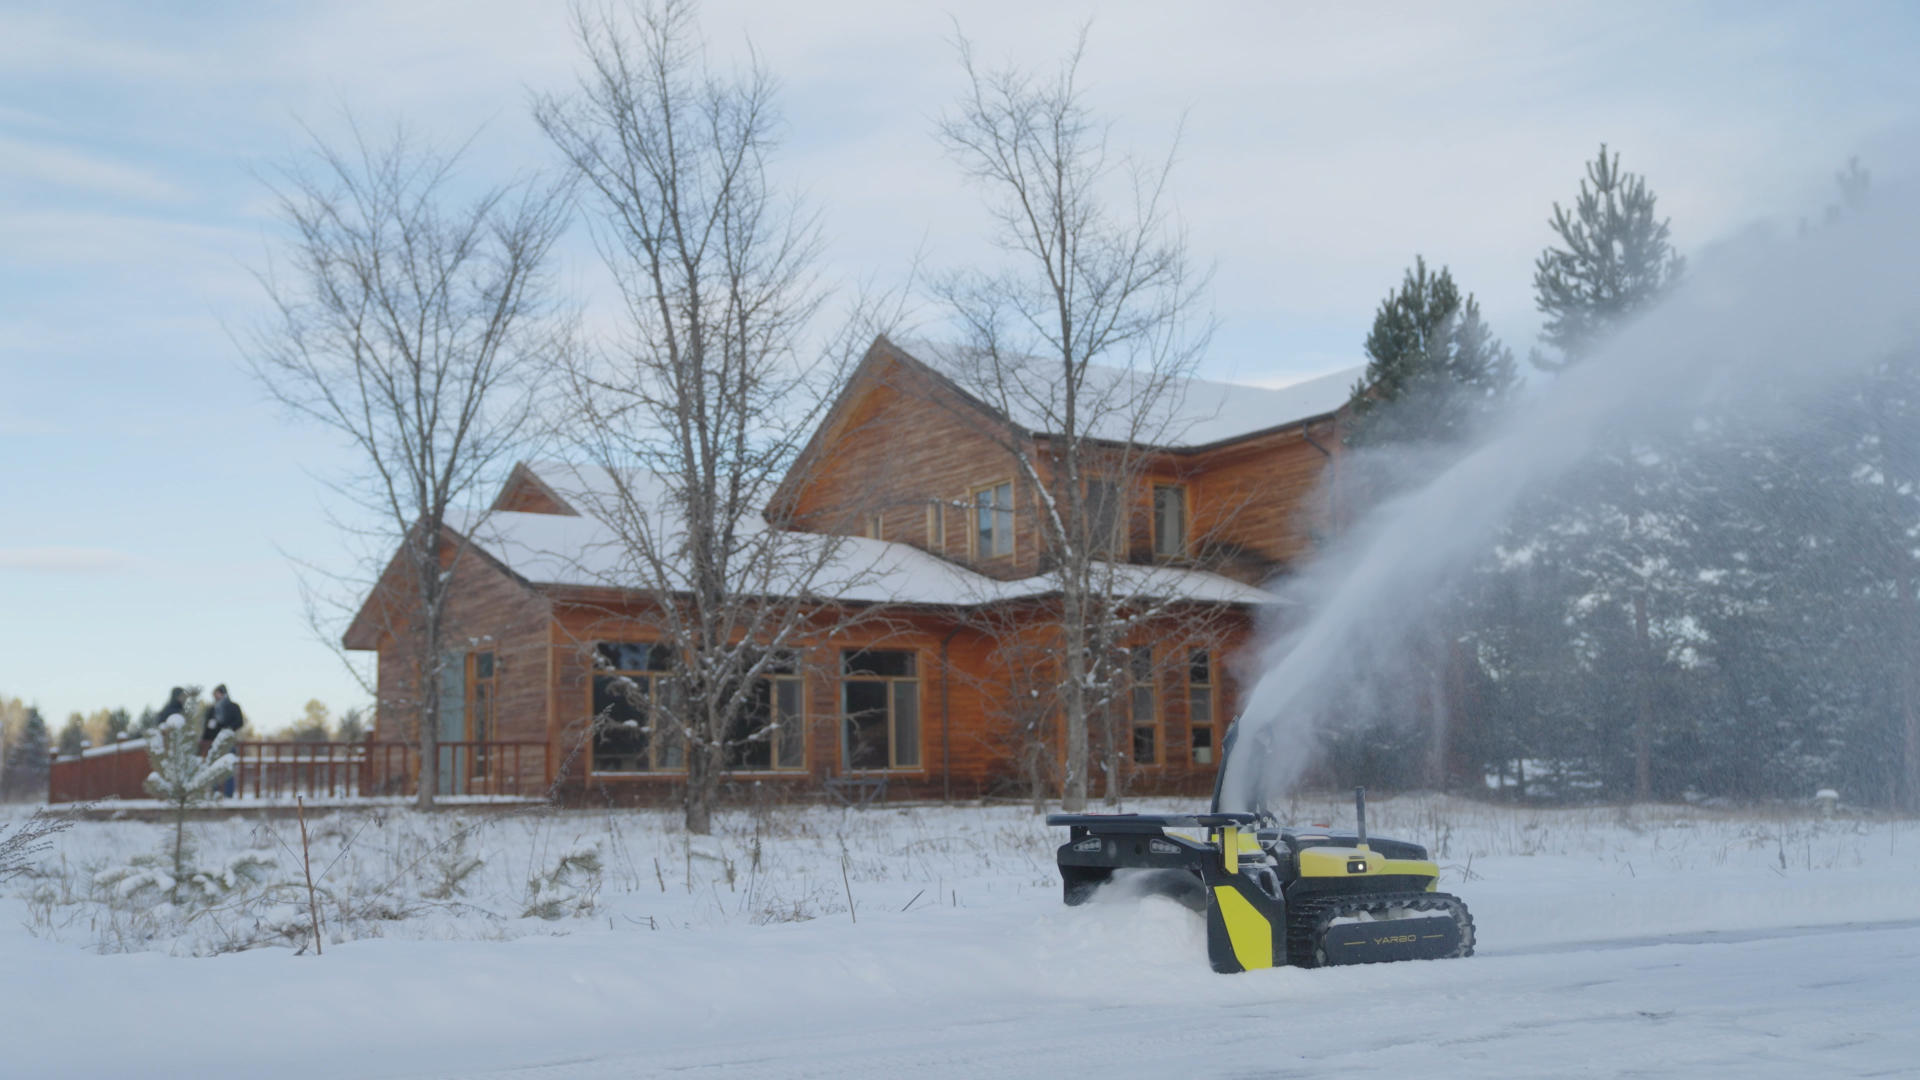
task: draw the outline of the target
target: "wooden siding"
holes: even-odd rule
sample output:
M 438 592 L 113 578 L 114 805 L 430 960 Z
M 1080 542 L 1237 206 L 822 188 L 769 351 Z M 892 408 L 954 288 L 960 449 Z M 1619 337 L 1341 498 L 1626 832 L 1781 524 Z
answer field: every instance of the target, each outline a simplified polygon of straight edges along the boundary
M 547 599 L 478 551 L 447 544 L 446 557 L 453 561 L 444 636 L 445 650 L 463 659 L 471 652 L 492 651 L 495 656 L 494 740 L 552 742 L 548 701 L 547 625 L 551 618 Z M 418 659 L 410 642 L 411 627 L 397 616 L 380 632 L 375 732 L 380 741 L 417 741 Z M 381 588 L 397 587 L 391 579 L 384 579 Z
M 1014 437 L 1002 422 L 883 339 L 869 353 L 829 419 L 785 483 L 777 503 L 788 509 L 799 529 L 846 535 L 872 535 L 877 520 L 880 538 L 914 545 L 1003 580 L 1031 576 L 1041 570 L 1040 505 L 1005 444 Z M 1321 484 L 1342 453 L 1337 419 L 1326 417 L 1198 450 L 1148 451 L 1132 464 L 1137 486 L 1127 494 L 1126 559 L 1153 560 L 1152 489 L 1157 482 L 1187 486 L 1190 546 L 1186 560 L 1255 585 L 1286 569 L 1312 550 L 1332 516 Z M 981 558 L 972 549 L 971 494 L 987 485 L 1008 480 L 1015 482 L 1015 549 L 1011 556 Z M 1045 436 L 1025 444 L 1048 482 Z M 930 536 L 929 505 L 940 507 L 945 539 Z
M 797 770 L 768 769 L 732 774 L 731 783 L 769 785 L 792 792 L 817 790 L 825 778 L 843 775 L 841 651 L 875 647 L 915 651 L 921 692 L 921 766 L 885 771 L 893 798 L 967 798 L 1018 794 L 1017 769 L 1004 723 L 1007 676 L 996 653 L 1007 638 L 1005 628 L 930 610 L 891 612 L 883 619 L 801 643 L 801 666 L 806 714 L 805 768 Z M 549 629 L 554 672 L 550 686 L 557 761 L 574 760 L 568 775 L 579 778 L 588 801 L 665 802 L 675 798 L 683 777 L 675 771 L 594 775 L 585 736 L 590 726 L 593 647 L 599 641 L 647 642 L 658 638 L 644 602 L 609 593 L 594 597 L 578 594 L 554 598 Z M 1156 643 L 1156 696 L 1161 704 L 1160 757 L 1153 765 L 1128 767 L 1127 790 L 1136 794 L 1199 794 L 1211 789 L 1214 766 L 1192 764 L 1188 741 L 1185 660 L 1192 648 L 1212 646 L 1216 652 L 1216 739 L 1223 733 L 1234 695 L 1226 655 L 1238 648 L 1252 628 L 1245 612 L 1208 619 L 1209 641 L 1189 641 L 1176 636 L 1183 624 L 1178 614 L 1140 630 L 1139 643 Z M 1029 625 L 1044 624 L 1044 616 L 1038 610 L 1016 619 Z
M 569 506 L 525 464 L 521 463 L 516 466 L 490 509 L 501 511 L 577 516 L 576 511 Z
M 881 538 L 920 547 L 992 577 L 1007 579 L 1030 576 L 1038 570 L 1038 548 L 1030 493 L 1003 441 L 1009 437 L 1006 426 L 890 348 L 877 344 L 848 393 L 782 494 L 797 527 L 830 534 L 866 535 L 871 518 L 880 518 Z M 968 507 L 974 490 L 1003 481 L 1015 482 L 1015 541 L 1012 555 L 992 557 L 973 552 Z M 945 524 L 943 542 L 929 535 L 928 505 L 938 505 Z

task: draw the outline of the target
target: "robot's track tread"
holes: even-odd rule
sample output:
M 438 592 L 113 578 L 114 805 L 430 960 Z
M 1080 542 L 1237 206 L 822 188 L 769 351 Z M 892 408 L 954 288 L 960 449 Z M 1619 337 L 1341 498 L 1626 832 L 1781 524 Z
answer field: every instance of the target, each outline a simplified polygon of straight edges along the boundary
M 1474 928 L 1472 918 L 1463 901 L 1450 894 L 1434 892 L 1382 892 L 1367 894 L 1340 894 L 1290 899 L 1287 914 L 1287 954 L 1291 964 L 1303 967 L 1323 967 L 1324 955 L 1322 945 L 1333 920 L 1362 912 L 1382 909 L 1450 914 L 1460 928 L 1460 947 L 1450 956 L 1459 957 L 1472 956 L 1474 947 Z

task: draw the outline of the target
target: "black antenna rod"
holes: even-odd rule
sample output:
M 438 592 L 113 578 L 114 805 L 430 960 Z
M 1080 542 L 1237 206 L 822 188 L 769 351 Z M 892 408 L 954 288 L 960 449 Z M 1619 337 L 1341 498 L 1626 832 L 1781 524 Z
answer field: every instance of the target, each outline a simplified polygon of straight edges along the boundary
M 1355 787 L 1357 835 L 1357 846 L 1363 848 L 1368 846 L 1366 815 L 1365 787 Z

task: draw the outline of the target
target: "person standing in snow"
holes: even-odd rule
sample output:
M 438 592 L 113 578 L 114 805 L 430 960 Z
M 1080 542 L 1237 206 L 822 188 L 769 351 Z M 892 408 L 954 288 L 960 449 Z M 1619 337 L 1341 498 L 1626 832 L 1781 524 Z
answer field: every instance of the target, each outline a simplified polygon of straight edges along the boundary
M 212 742 L 222 730 L 232 730 L 237 734 L 245 723 L 244 715 L 237 703 L 231 699 L 224 684 L 220 684 L 213 689 L 213 704 L 206 714 L 202 736 L 203 753 L 210 749 Z M 223 789 L 225 795 L 230 796 L 234 795 L 235 783 L 233 775 L 229 774 Z

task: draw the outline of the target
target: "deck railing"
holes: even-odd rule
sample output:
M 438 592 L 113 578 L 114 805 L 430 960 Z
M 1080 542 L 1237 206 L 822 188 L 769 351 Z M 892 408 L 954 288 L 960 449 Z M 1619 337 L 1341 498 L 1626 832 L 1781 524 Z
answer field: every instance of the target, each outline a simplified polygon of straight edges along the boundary
M 50 765 L 48 789 L 48 804 L 77 803 L 112 797 L 127 798 L 146 798 L 143 786 L 151 768 L 145 740 L 135 739 L 81 752 L 79 757 L 55 758 Z
M 415 796 L 420 782 L 420 758 L 417 745 L 369 740 L 344 742 L 250 740 L 235 745 L 234 796 L 279 803 L 303 797 L 311 801 Z M 440 743 L 438 795 L 466 797 L 537 797 L 545 794 L 552 780 L 546 742 L 493 740 Z M 49 780 L 49 803 L 68 803 L 115 796 L 124 799 L 147 799 L 143 784 L 151 769 L 144 740 L 135 740 L 53 762 Z

